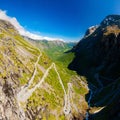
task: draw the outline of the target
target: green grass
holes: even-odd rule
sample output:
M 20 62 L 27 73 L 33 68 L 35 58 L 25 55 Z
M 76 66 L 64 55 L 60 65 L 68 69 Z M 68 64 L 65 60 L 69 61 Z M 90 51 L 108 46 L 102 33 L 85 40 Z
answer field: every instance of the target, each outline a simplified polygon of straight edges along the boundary
M 42 57 L 40 59 L 39 64 L 41 65 L 46 69 L 51 65 L 52 61 L 45 53 L 46 52 L 42 52 Z
M 33 46 L 22 38 L 20 35 L 17 35 L 14 37 L 17 43 L 23 47 L 27 49 L 27 50 L 35 55 L 39 55 L 39 50 L 35 47 Z
M 23 73 L 21 78 L 19 80 L 21 85 L 25 85 L 28 81 L 30 79 L 31 75 L 26 73 Z
M 37 107 L 41 105 L 42 106 L 48 105 L 48 107 L 51 111 L 52 110 L 60 108 L 58 106 L 62 107 L 61 106 L 61 105 L 57 99 L 57 97 L 52 93 L 48 93 L 46 90 L 42 89 L 37 89 L 32 95 L 29 99 L 29 101 L 30 101 L 32 102 L 28 102 L 28 106 Z
M 74 89 L 77 94 L 84 95 L 88 93 L 89 92 L 85 89 L 87 88 L 81 87 L 83 86 L 79 87 L 74 86 Z
M 48 49 L 45 50 L 46 54 L 53 60 L 57 60 L 57 58 L 64 54 L 64 52 L 70 49 L 70 48 L 66 46 L 65 48 L 61 48 L 60 46 L 58 46 Z

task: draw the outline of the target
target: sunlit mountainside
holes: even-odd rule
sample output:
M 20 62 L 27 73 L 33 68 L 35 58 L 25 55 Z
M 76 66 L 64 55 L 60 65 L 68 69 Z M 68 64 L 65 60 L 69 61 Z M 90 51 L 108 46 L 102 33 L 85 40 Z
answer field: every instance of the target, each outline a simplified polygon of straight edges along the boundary
M 79 118 L 84 119 L 87 107 L 87 104 L 85 100 L 85 94 L 89 91 L 84 77 L 77 76 L 76 72 L 69 70 L 67 67 L 74 57 L 74 54 L 70 53 L 61 55 L 58 60 L 53 60 L 42 50 L 36 47 L 31 43 L 26 41 L 18 32 L 13 25 L 11 25 L 8 21 L 0 20 L 0 76 L 0 80 L 1 106 L 0 104 L 1 110 L 1 119 L 19 120 L 28 119 L 26 120 L 41 119 L 68 119 Z

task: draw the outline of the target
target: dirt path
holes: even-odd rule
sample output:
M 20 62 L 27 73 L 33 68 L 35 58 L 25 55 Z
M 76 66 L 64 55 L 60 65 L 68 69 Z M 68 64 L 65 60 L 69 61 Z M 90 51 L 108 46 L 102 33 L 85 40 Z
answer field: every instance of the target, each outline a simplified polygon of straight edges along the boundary
M 52 63 L 50 67 L 47 69 L 42 78 L 39 82 L 39 83 L 34 86 L 34 88 L 29 89 L 29 88 L 32 83 L 33 82 L 36 71 L 35 69 L 33 75 L 34 76 L 32 76 L 30 81 L 27 85 L 23 87 L 21 91 L 19 92 L 18 96 L 17 96 L 19 101 L 22 102 L 26 102 L 26 101 L 32 94 L 37 88 L 41 87 L 41 85 L 45 80 L 46 76 L 47 77 L 50 70 L 50 69 L 54 68 L 56 73 L 57 73 L 59 81 L 63 89 L 65 95 L 66 97 L 66 93 L 65 88 L 63 84 L 62 80 L 57 70 L 55 63 Z M 37 65 L 36 63 L 35 67 Z
M 37 71 L 37 66 L 41 56 L 42 56 L 42 55 L 41 51 L 40 54 L 37 59 L 36 64 L 35 62 L 33 74 L 31 78 L 28 83 L 28 86 L 32 84 L 33 81 Z
M 17 100 L 20 102 L 18 103 L 22 102 L 26 102 L 27 100 L 37 88 L 40 88 L 42 83 L 44 82 L 46 77 L 48 76 L 49 72 L 53 67 L 56 73 L 57 73 L 58 79 L 62 88 L 64 92 L 64 101 L 65 103 L 63 109 L 64 114 L 67 115 L 71 112 L 71 105 L 70 101 L 72 98 L 71 90 L 72 86 L 71 83 L 68 83 L 68 91 L 67 93 L 63 84 L 63 82 L 58 71 L 56 66 L 55 63 L 52 63 L 50 67 L 46 70 L 43 76 L 39 82 L 39 83 L 34 86 L 33 88 L 29 89 L 29 88 L 33 82 L 35 76 L 37 71 L 37 66 L 41 56 L 42 56 L 41 52 L 40 55 L 39 55 L 37 60 L 34 66 L 34 69 L 33 74 L 30 80 L 27 85 L 26 85 L 23 87 L 22 88 L 20 92 L 19 92 L 17 96 Z M 77 108 L 76 106 L 75 108 Z
M 22 92 L 19 98 L 20 101 L 22 102 L 26 102 L 27 100 L 37 88 L 41 87 L 41 85 L 45 80 L 46 76 L 47 77 L 50 70 L 51 68 L 52 70 L 53 65 L 53 63 L 46 71 L 43 76 L 41 80 L 40 79 L 39 83 L 34 86 L 34 87 L 30 89 L 28 88 L 23 91 L 25 93 L 23 94 Z
M 26 85 L 21 87 L 21 91 L 17 94 L 17 98 L 19 102 L 20 101 L 24 99 L 25 98 L 27 97 L 23 97 L 28 93 L 25 93 L 29 91 L 28 90 L 31 85 L 32 84 L 36 74 L 37 70 L 37 66 L 41 56 L 42 56 L 42 55 L 41 51 L 40 54 L 37 59 L 36 63 L 34 65 L 34 70 L 32 76 L 29 81 Z

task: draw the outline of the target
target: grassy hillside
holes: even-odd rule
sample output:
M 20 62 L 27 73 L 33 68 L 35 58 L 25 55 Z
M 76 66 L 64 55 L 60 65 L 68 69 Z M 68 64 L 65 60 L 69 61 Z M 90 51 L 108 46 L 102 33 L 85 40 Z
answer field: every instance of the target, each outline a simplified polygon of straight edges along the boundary
M 56 47 L 49 48 L 49 52 L 39 48 L 24 40 L 10 23 L 5 21 L 0 21 L 0 77 L 0 84 L 7 89 L 10 88 L 10 91 L 6 90 L 2 92 L 8 96 L 7 98 L 9 102 L 9 96 L 13 99 L 14 105 L 18 111 L 17 106 L 25 112 L 25 118 L 32 120 L 45 119 L 53 120 L 57 119 L 61 120 L 73 118 L 74 117 L 79 118 L 80 116 L 83 117 L 87 108 L 87 104 L 84 98 L 85 94 L 89 91 L 81 83 L 80 77 L 75 73 L 77 72 L 70 71 L 67 67 L 69 63 L 73 59 L 74 55 L 70 53 L 71 54 L 63 54 L 63 52 L 69 48 L 65 47 L 62 51 L 62 48 Z M 65 115 L 63 110 L 66 103 L 71 105 L 69 114 Z M 8 119 L 14 114 L 13 108 L 11 106 L 10 111 L 13 111 L 9 116 Z M 13 89 L 15 92 L 13 97 L 12 93 Z M 4 98 L 2 102 L 4 106 L 7 104 L 3 102 Z M 68 97 L 66 102 L 65 97 Z M 6 111 L 8 109 L 2 108 Z M 19 115 L 17 117 L 16 119 L 19 119 Z M 53 55 L 52 57 L 52 53 L 54 53 Z M 19 103 L 19 105 L 16 104 Z M 7 83 L 7 88 L 6 86 Z

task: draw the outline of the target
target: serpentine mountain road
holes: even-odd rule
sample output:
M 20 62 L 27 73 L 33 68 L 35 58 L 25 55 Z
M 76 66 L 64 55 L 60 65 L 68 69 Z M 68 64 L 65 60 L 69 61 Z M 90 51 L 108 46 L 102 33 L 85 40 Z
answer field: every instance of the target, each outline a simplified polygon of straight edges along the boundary
M 37 71 L 37 66 L 41 56 L 42 56 L 42 54 L 40 51 L 40 55 L 39 55 L 37 60 L 34 66 L 34 69 L 33 74 L 29 81 L 25 86 L 21 87 L 21 91 L 17 94 L 17 99 L 19 103 L 22 102 L 26 102 L 27 100 L 37 88 L 39 88 L 43 82 L 44 82 L 46 77 L 47 77 L 50 70 L 50 69 L 54 68 L 55 72 L 57 73 L 58 79 L 61 85 L 64 92 L 64 102 L 65 102 L 63 110 L 66 115 L 70 113 L 71 109 L 70 102 L 69 93 L 69 91 L 67 96 L 67 94 L 61 78 L 57 70 L 55 63 L 52 63 L 50 67 L 46 70 L 42 78 L 39 82 L 39 83 L 34 86 L 33 88 L 29 89 L 29 88 L 33 82 L 34 79 Z

